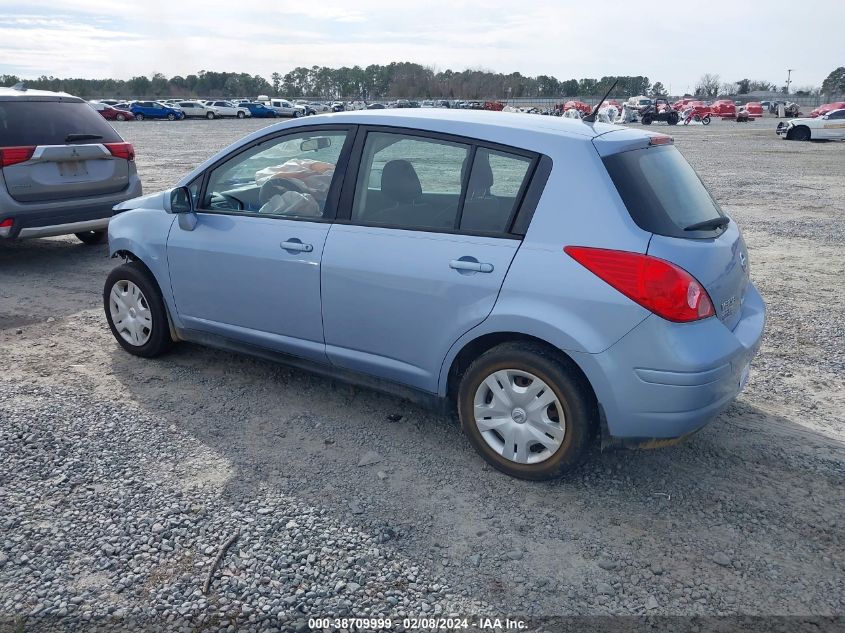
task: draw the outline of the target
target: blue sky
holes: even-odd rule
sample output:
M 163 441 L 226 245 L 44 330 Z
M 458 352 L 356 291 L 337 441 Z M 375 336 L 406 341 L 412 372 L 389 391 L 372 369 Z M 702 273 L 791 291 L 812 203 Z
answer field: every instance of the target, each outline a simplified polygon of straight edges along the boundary
M 618 75 L 645 75 L 680 94 L 693 86 L 704 72 L 719 74 L 724 82 L 747 78 L 785 83 L 787 68 L 793 68 L 793 86 L 819 85 L 832 69 L 845 64 L 842 26 L 845 22 L 845 5 L 839 0 L 812 0 L 797 4 L 780 0 L 737 0 L 695 4 L 652 0 L 653 9 L 644 9 L 650 0 L 559 1 L 467 0 L 323 0 L 319 2 L 275 0 L 145 0 L 137 4 L 97 0 L 30 0 L 24 4 L 4 0 L 0 7 L 0 75 L 125 78 L 157 72 L 186 75 L 200 70 L 237 71 L 269 77 L 275 70 L 283 74 L 296 66 L 331 66 L 412 61 L 442 69 L 477 68 L 530 75 L 549 74 L 561 79 Z

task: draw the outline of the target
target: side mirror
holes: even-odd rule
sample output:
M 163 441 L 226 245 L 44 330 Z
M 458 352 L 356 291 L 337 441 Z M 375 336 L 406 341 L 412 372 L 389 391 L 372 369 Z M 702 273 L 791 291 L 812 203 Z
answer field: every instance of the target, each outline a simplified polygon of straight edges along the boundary
M 177 187 L 171 190 L 169 200 L 170 212 L 176 214 L 183 214 L 193 212 L 193 200 L 190 192 L 188 188 L 183 186 L 184 187 Z
M 829 119 L 829 115 L 827 114 L 822 117 L 824 119 Z
M 327 148 L 331 146 L 331 139 L 327 137 L 317 137 L 304 140 L 300 145 L 300 151 L 315 151 Z

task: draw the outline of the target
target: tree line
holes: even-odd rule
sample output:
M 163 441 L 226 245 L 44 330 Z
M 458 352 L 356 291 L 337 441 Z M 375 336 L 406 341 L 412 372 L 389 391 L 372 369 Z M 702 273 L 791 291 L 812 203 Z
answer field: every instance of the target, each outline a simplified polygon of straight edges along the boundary
M 41 77 L 26 81 L 30 88 L 67 92 L 87 99 L 108 97 L 125 98 L 256 97 L 263 94 L 292 98 L 311 97 L 322 99 L 356 99 L 371 100 L 392 98 L 424 99 L 431 98 L 464 99 L 552 98 L 603 95 L 616 80 L 617 84 L 610 96 L 618 98 L 639 95 L 666 96 L 666 89 L 661 81 L 652 82 L 645 76 L 614 76 L 562 80 L 549 75 L 527 76 L 517 72 L 507 74 L 475 69 L 458 71 L 440 70 L 410 62 L 393 62 L 389 64 L 333 68 L 322 66 L 298 67 L 284 74 L 274 72 L 269 81 L 260 75 L 202 70 L 195 74 L 168 77 L 161 73 L 126 80 Z M 696 86 L 695 95 L 707 98 L 728 95 L 741 95 L 757 90 L 785 91 L 785 87 L 777 88 L 773 82 L 745 79 L 730 83 L 723 83 L 718 74 L 704 74 Z M 797 90 L 797 94 L 845 94 L 845 66 L 830 73 L 820 89 L 811 87 Z M 0 85 L 10 86 L 21 80 L 18 76 L 0 74 Z

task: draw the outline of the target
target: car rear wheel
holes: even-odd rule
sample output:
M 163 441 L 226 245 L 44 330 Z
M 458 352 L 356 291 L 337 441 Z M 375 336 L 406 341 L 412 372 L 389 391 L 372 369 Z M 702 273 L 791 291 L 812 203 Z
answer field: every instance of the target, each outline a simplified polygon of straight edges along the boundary
M 210 120 L 214 119 L 215 117 L 215 116 L 214 112 L 209 112 L 206 114 L 206 118 Z
M 458 410 L 463 430 L 477 451 L 495 468 L 509 475 L 525 479 L 538 480 L 556 477 L 577 465 L 583 456 L 592 433 L 594 415 L 590 392 L 584 381 L 549 348 L 537 344 L 505 343 L 485 352 L 467 370 L 461 380 L 458 395 Z
M 651 116 L 646 115 L 642 117 L 642 124 L 645 125 L 649 125 L 651 124 L 653 120 Z
M 96 230 L 94 231 L 88 231 L 79 233 L 75 233 L 75 236 L 82 242 L 87 245 L 96 245 L 102 243 L 106 235 L 106 230 Z
M 811 138 L 811 133 L 810 129 L 806 126 L 801 125 L 793 128 L 791 136 L 792 140 L 803 141 L 809 141 Z
M 103 296 L 105 313 L 110 328 L 118 343 L 128 352 L 134 355 L 145 357 L 156 357 L 167 351 L 172 345 L 166 311 L 158 286 L 149 271 L 135 261 L 117 267 L 108 275 L 104 288 Z
M 177 117 L 173 114 L 171 113 L 167 115 L 167 119 L 170 121 L 174 121 L 176 118 Z
M 238 111 L 237 114 L 237 118 L 242 119 L 245 117 L 244 113 L 242 111 Z
M 117 114 L 115 118 L 116 118 L 117 121 L 125 121 L 126 119 L 124 115 L 122 114 Z
M 141 121 L 143 121 L 145 117 L 142 113 L 139 113 L 135 115 L 136 120 Z
M 669 125 L 675 125 L 677 124 L 679 120 L 679 116 L 677 112 L 671 112 L 673 113 L 669 113 L 667 121 Z
M 302 115 L 301 114 L 299 110 L 294 110 L 293 116 L 295 117 L 293 118 L 298 118 Z

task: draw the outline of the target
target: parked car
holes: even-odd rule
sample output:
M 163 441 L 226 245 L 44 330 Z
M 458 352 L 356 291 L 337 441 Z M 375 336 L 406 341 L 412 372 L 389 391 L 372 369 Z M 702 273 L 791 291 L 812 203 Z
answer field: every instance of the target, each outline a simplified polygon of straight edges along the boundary
M 121 102 L 119 100 L 111 99 L 100 99 L 99 102 L 107 105 L 114 106 L 116 105 Z
M 304 109 L 305 115 L 309 116 L 317 114 L 317 110 L 309 103 L 305 101 L 300 100 L 295 102 L 295 106 L 300 106 Z
M 830 111 L 819 117 L 809 117 L 792 119 L 787 122 L 780 122 L 777 127 L 776 133 L 785 139 L 803 141 L 828 139 L 826 140 L 845 139 L 845 108 Z
M 276 118 L 277 114 L 274 109 L 261 103 L 254 103 L 250 102 L 241 104 L 244 107 L 248 109 L 253 118 Z
M 376 103 L 371 103 L 367 105 L 367 109 L 370 110 L 378 110 L 385 109 L 385 105 L 381 103 L 375 102 Z
M 763 116 L 763 107 L 762 103 L 758 102 L 749 102 L 744 104 L 741 109 L 748 113 L 750 116 L 759 117 Z
M 318 113 L 329 112 L 331 111 L 331 107 L 327 104 L 319 102 L 308 102 L 308 104 L 314 111 Z
M 234 117 L 242 119 L 251 116 L 250 110 L 243 106 L 236 105 L 230 101 L 220 100 L 216 100 L 209 103 L 208 106 L 214 113 L 216 117 Z
M 130 110 L 138 121 L 146 119 L 166 119 L 171 121 L 176 120 L 180 120 L 184 118 L 184 113 L 180 110 L 175 109 L 158 102 L 144 101 L 135 101 L 130 106 Z
M 335 112 L 341 112 L 346 110 L 346 107 L 344 103 L 339 101 L 332 102 L 330 111 Z
M 304 107 L 296 105 L 286 99 L 274 98 L 270 100 L 270 105 L 275 111 L 278 116 L 299 118 L 298 117 L 306 116 L 306 111 Z
M 153 358 L 181 339 L 256 354 L 458 412 L 464 432 L 486 461 L 508 474 L 529 479 L 553 477 L 577 464 L 596 434 L 607 444 L 661 446 L 695 432 L 731 403 L 746 382 L 763 334 L 765 307 L 748 275 L 748 250 L 734 221 L 719 207 L 668 136 L 560 118 L 515 118 L 487 112 L 362 111 L 265 127 L 207 160 L 170 190 L 122 204 L 109 229 L 109 254 L 126 259 L 107 276 L 103 295 L 106 318 L 118 343 L 131 354 Z
M 90 105 L 96 111 L 106 120 L 114 120 L 119 121 L 134 120 L 134 116 L 131 112 L 116 108 L 101 102 L 91 102 Z
M 833 110 L 845 108 L 845 101 L 836 102 L 825 104 L 811 111 L 809 115 L 812 119 L 813 118 L 824 115 Z
M 12 239 L 74 234 L 85 244 L 101 243 L 116 204 L 141 195 L 142 190 L 134 162 L 134 149 L 85 100 L 62 93 L 27 89 L 21 84 L 14 88 L 0 88 L 0 238 Z
M 653 100 L 645 95 L 640 95 L 638 96 L 630 97 L 626 102 L 629 108 L 637 109 L 641 114 L 644 108 L 648 107 L 653 105 Z
M 182 101 L 177 104 L 180 108 L 186 118 L 198 118 L 213 119 L 217 117 L 215 110 L 197 101 Z
M 711 114 L 713 117 L 735 118 L 737 113 L 736 104 L 731 100 L 717 100 L 710 106 Z

